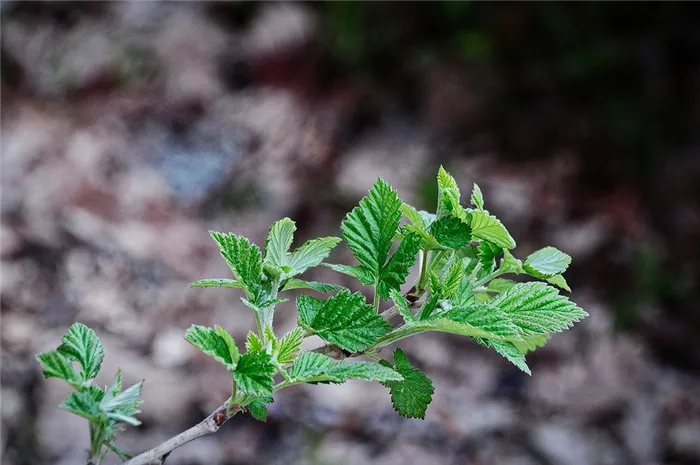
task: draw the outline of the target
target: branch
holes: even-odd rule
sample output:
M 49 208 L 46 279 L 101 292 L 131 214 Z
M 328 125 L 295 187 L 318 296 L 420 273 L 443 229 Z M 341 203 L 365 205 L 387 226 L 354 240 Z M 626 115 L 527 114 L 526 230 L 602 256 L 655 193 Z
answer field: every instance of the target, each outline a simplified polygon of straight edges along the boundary
M 162 465 L 173 450 L 200 437 L 215 433 L 219 430 L 222 425 L 236 414 L 243 410 L 237 407 L 230 410 L 227 408 L 230 398 L 204 420 L 198 424 L 166 441 L 152 449 L 141 454 L 125 462 L 121 465 Z

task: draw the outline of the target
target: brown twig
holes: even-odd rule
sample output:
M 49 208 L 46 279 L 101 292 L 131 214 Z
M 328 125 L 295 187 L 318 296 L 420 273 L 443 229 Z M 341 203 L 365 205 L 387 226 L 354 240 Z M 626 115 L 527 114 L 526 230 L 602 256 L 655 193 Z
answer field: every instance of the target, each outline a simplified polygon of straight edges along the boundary
M 166 441 L 152 449 L 141 454 L 123 463 L 122 465 L 162 465 L 170 453 L 175 449 L 200 437 L 215 433 L 219 430 L 222 425 L 236 414 L 243 410 L 237 407 L 232 409 L 227 408 L 229 399 L 203 420 L 198 424 Z

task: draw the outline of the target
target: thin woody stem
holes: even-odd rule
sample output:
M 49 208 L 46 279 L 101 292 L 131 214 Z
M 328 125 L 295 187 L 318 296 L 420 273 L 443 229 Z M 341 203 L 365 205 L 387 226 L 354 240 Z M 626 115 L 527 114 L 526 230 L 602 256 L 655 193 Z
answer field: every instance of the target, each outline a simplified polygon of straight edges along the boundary
M 170 453 L 175 449 L 200 437 L 215 433 L 219 430 L 222 425 L 236 414 L 243 410 L 240 408 L 228 409 L 227 407 L 230 399 L 228 399 L 203 421 L 157 446 L 123 463 L 122 465 L 162 465 Z

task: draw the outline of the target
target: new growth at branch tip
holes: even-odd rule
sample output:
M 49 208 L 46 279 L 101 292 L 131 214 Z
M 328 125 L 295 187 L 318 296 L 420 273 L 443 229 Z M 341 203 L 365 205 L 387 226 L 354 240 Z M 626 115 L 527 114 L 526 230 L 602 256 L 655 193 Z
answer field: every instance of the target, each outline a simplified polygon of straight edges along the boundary
M 434 212 L 420 211 L 403 201 L 390 185 L 380 178 L 342 221 L 339 237 L 319 237 L 294 247 L 295 221 L 285 217 L 270 226 L 263 248 L 236 233 L 209 232 L 231 272 L 230 276 L 204 279 L 192 283 L 193 287 L 225 287 L 241 294 L 241 303 L 250 308 L 257 329 L 238 342 L 225 327 L 193 325 L 185 331 L 184 339 L 229 371 L 231 396 L 205 420 L 152 449 L 133 457 L 114 446 L 115 433 L 125 425 L 139 426 L 142 381 L 124 389 L 120 370 L 110 385 L 102 388 L 94 384 L 105 354 L 95 331 L 80 323 L 73 324 L 56 350 L 37 355 L 45 377 L 62 379 L 74 390 L 59 406 L 86 419 L 90 425 L 89 462 L 98 465 L 110 451 L 128 465 L 160 463 L 175 449 L 201 436 L 214 433 L 235 414 L 246 411 L 259 421 L 265 421 L 276 391 L 299 384 L 339 384 L 351 379 L 379 382 L 388 389 L 387 399 L 400 416 L 423 419 L 436 391 L 427 373 L 403 349 L 382 350 L 407 338 L 427 331 L 462 335 L 487 348 L 492 349 L 529 376 L 526 354 L 545 345 L 553 334 L 569 329 L 588 314 L 560 292 L 570 290 L 564 276 L 572 258 L 551 245 L 517 259 L 516 242 L 498 217 L 488 210 L 482 191 L 475 183 L 468 201 L 463 201 L 456 181 L 442 166 L 437 174 L 438 196 Z M 333 283 L 311 281 L 302 277 L 310 269 L 321 266 L 358 280 L 355 291 Z M 297 326 L 283 335 L 277 331 L 275 313 L 292 311 L 296 306 Z M 351 252 L 355 262 L 346 264 L 324 262 L 342 240 Z M 318 336 L 326 344 L 313 350 L 302 350 L 302 343 L 309 336 Z M 415 267 L 418 275 L 414 282 L 406 283 L 410 270 Z M 295 304 L 280 305 L 293 299 Z

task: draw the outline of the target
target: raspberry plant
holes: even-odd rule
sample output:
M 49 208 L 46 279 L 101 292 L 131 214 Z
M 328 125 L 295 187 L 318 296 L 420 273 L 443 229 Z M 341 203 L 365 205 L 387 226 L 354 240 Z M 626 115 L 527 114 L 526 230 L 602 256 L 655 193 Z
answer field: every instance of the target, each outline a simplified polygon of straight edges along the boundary
M 353 265 L 322 263 L 341 239 L 332 236 L 313 239 L 291 252 L 296 224 L 287 217 L 271 225 L 263 250 L 245 238 L 232 233 L 210 232 L 234 277 L 205 279 L 192 283 L 193 287 L 228 287 L 243 291 L 242 302 L 252 310 L 258 331 L 249 333 L 243 347 L 222 327 L 191 326 L 185 333 L 186 340 L 221 364 L 231 373 L 231 396 L 204 421 L 160 445 L 133 458 L 114 445 L 115 433 L 124 423 L 137 427 L 142 382 L 123 390 L 120 371 L 105 389 L 93 384 L 103 359 L 103 348 L 94 331 L 79 323 L 72 325 L 57 350 L 37 355 L 45 376 L 63 379 L 75 390 L 59 406 L 90 421 L 89 464 L 98 465 L 110 450 L 129 465 L 162 463 L 174 449 L 201 436 L 212 433 L 235 414 L 246 411 L 263 422 L 276 391 L 302 383 L 341 383 L 351 378 L 379 382 L 388 388 L 394 409 L 404 417 L 423 418 L 435 392 L 430 377 L 413 366 L 407 354 L 398 347 L 389 361 L 382 358 L 381 349 L 418 333 L 435 331 L 466 336 L 502 355 L 525 373 L 531 374 L 524 355 L 546 343 L 552 333 L 563 331 L 588 315 L 557 289 L 570 290 L 563 276 L 572 258 L 553 247 L 544 247 L 520 261 L 511 252 L 517 245 L 503 224 L 485 208 L 482 192 L 475 183 L 468 208 L 462 205 L 457 183 L 442 167 L 438 174 L 438 204 L 435 213 L 419 211 L 402 201 L 396 192 L 381 178 L 341 223 L 341 234 L 358 263 Z M 373 289 L 373 300 L 369 304 L 363 295 L 334 284 L 309 281 L 299 278 L 306 270 L 321 265 L 350 276 Z M 288 290 L 312 290 L 315 294 L 297 296 L 298 327 L 280 336 L 273 327 L 276 305 L 287 300 Z M 315 334 L 327 343 L 315 350 L 302 350 L 302 340 Z M 416 261 L 419 273 L 416 281 L 405 294 L 400 290 Z M 527 275 L 537 281 L 517 282 L 503 275 Z M 394 305 L 380 312 L 385 300 Z

